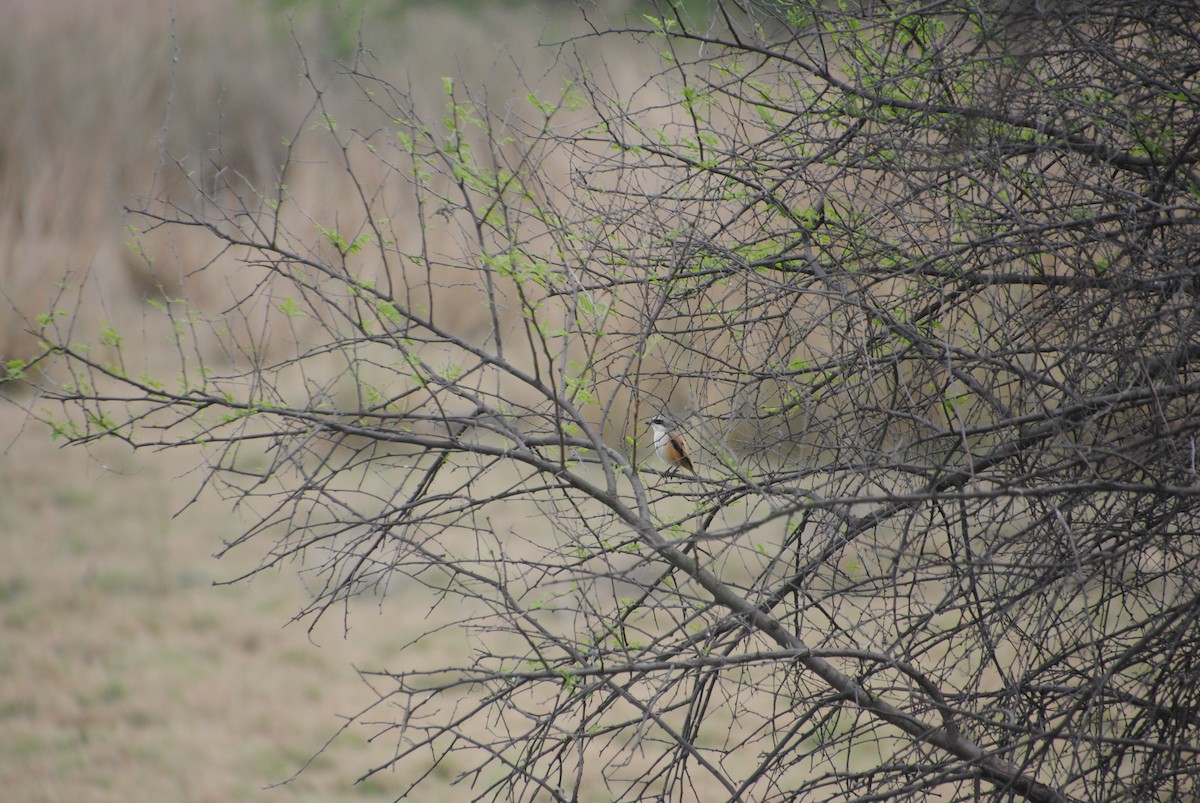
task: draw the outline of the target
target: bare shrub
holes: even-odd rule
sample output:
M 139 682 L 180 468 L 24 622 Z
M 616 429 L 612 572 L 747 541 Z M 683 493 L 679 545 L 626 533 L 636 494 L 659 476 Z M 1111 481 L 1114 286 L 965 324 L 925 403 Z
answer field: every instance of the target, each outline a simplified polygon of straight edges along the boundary
M 137 375 L 72 343 L 68 318 L 47 318 L 44 396 L 63 406 L 48 422 L 74 443 L 119 436 L 138 446 L 199 447 L 209 466 L 204 481 L 259 517 L 231 546 L 260 549 L 263 568 L 296 562 L 311 580 L 310 617 L 350 616 L 364 597 L 381 606 L 397 584 L 422 586 L 429 608 L 451 607 L 470 647 L 456 665 L 382 668 L 365 676 L 378 698 L 352 723 L 396 744 L 394 766 L 412 792 L 446 761 L 479 799 L 1180 799 L 1196 793 L 1198 584 L 1195 458 L 1197 113 L 1195 12 L 1190 5 L 874 7 L 839 12 L 820 4 L 725 4 L 701 25 L 668 8 L 628 29 L 596 27 L 588 39 L 635 39 L 661 56 L 661 68 L 629 91 L 588 70 L 563 92 L 504 103 L 447 80 L 441 114 L 423 115 L 407 90 L 360 64 L 352 73 L 378 125 L 344 128 L 317 97 L 301 135 L 326 137 L 345 157 L 335 178 L 353 187 L 361 206 L 328 221 L 281 187 L 254 202 L 230 192 L 197 214 L 159 197 L 139 211 L 146 228 L 198 229 L 242 264 L 232 330 L 194 310 L 163 308 L 179 335 L 180 382 Z M 650 465 L 644 419 L 667 407 L 685 424 L 699 478 L 681 477 Z M 195 330 L 224 346 L 218 361 L 196 347 Z

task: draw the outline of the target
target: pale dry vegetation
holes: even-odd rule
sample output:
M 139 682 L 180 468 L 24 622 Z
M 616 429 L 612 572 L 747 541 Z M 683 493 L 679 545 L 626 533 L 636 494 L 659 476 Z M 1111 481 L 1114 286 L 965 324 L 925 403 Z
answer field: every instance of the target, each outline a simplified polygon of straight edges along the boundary
M 389 665 L 403 646 L 407 665 L 441 664 L 464 649 L 460 629 L 437 630 L 437 613 L 411 622 L 399 614 L 405 605 L 356 612 L 372 622 L 369 640 L 332 617 L 309 636 L 306 623 L 287 624 L 311 599 L 293 563 L 241 585 L 218 585 L 246 573 L 260 556 L 235 552 L 216 562 L 212 555 L 246 523 L 209 493 L 173 518 L 196 493 L 195 456 L 133 453 L 115 446 L 94 454 L 62 449 L 42 427 L 30 426 L 19 405 L 0 405 L 0 528 L 5 546 L 0 568 L 0 781 L 5 799 L 32 801 L 183 800 L 317 800 L 390 797 L 386 774 L 352 788 L 353 779 L 391 754 L 389 744 L 367 745 L 365 731 L 344 734 L 296 780 L 279 789 L 263 790 L 297 772 L 342 723 L 373 700 L 352 667 Z M 122 0 L 114 2 L 8 3 L 0 30 L 0 200 L 0 361 L 28 358 L 37 348 L 32 316 L 53 308 L 63 283 L 83 284 L 83 305 L 73 310 L 81 339 L 112 321 L 127 332 L 124 358 L 151 368 L 170 364 L 176 348 L 161 320 L 140 323 L 149 303 L 186 298 L 191 311 L 217 319 L 244 288 L 236 270 L 192 272 L 225 256 L 197 233 L 176 230 L 133 237 L 121 210 L 140 196 L 168 192 L 183 206 L 202 203 L 183 178 L 245 198 L 272 190 L 287 144 L 310 125 L 314 88 L 301 74 L 307 67 L 331 108 L 350 126 L 363 99 L 337 78 L 330 56 L 354 59 L 344 48 L 359 32 L 329 7 L 299 4 L 292 15 L 268 3 L 227 0 L 199 3 Z M 442 77 L 488 78 L 492 100 L 517 92 L 520 73 L 557 85 L 562 79 L 535 44 L 548 27 L 569 22 L 531 7 L 460 9 L 417 6 L 383 15 L 366 28 L 373 67 L 411 90 L 416 103 L 435 109 L 444 101 Z M 352 186 L 321 166 L 340 156 L 318 139 L 288 179 L 311 218 L 333 226 L 355 204 Z M 263 320 L 223 320 L 234 343 L 259 331 Z M 475 308 L 474 292 L 447 288 L 447 308 Z M 396 584 L 386 591 L 400 601 L 412 590 Z M 221 338 L 209 335 L 210 357 L 222 353 Z M 291 322 L 290 335 L 303 341 L 303 322 Z M 448 787 L 453 767 L 439 767 Z M 404 646 L 431 627 L 434 635 Z

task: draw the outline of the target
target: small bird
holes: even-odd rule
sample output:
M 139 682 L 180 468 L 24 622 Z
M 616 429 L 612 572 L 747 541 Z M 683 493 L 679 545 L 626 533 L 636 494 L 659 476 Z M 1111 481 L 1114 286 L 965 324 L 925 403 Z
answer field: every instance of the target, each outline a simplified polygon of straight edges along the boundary
M 649 420 L 654 432 L 654 444 L 658 457 L 672 470 L 682 467 L 695 476 L 695 470 L 689 456 L 688 449 L 683 439 L 677 431 L 674 423 L 664 415 L 660 414 Z

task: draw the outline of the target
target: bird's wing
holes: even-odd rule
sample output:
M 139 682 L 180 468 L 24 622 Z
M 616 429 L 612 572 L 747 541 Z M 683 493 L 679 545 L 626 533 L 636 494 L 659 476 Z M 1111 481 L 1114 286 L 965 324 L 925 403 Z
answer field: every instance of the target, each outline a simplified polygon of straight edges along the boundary
M 672 445 L 679 456 L 678 464 L 689 471 L 695 473 L 688 451 L 681 437 L 673 433 L 669 436 Z

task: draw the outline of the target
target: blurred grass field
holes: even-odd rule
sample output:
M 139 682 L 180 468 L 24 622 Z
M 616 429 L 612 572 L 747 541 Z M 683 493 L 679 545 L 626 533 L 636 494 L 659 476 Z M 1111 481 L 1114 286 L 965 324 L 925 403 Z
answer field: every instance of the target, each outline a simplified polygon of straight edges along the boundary
M 312 641 L 302 624 L 283 626 L 307 597 L 299 579 L 287 571 L 263 575 L 245 584 L 214 586 L 250 567 L 234 558 L 216 562 L 210 555 L 239 523 L 216 506 L 201 506 L 173 519 L 171 515 L 193 491 L 191 480 L 178 476 L 192 466 L 176 457 L 131 455 L 106 448 L 89 454 L 55 447 L 45 432 L 29 431 L 13 442 L 22 422 L 7 405 L 0 420 L 4 455 L 0 462 L 0 526 L 5 556 L 0 568 L 0 777 L 5 799 L 26 801 L 233 800 L 329 800 L 351 795 L 351 781 L 383 753 L 352 732 L 339 740 L 290 785 L 271 791 L 262 787 L 289 778 L 336 731 L 340 716 L 354 713 L 372 699 L 351 666 L 388 664 L 405 638 L 405 622 L 372 630 L 372 640 L 343 639 L 336 629 L 323 627 Z M 385 777 L 354 788 L 368 797 L 387 797 Z
M 212 556 L 246 524 L 221 501 L 205 498 L 176 517 L 198 488 L 197 454 L 132 452 L 114 445 L 64 450 L 22 411 L 38 401 L 11 388 L 14 404 L 0 400 L 0 796 L 13 801 L 178 801 L 392 799 L 405 780 L 387 772 L 356 786 L 355 779 L 390 756 L 394 745 L 369 743 L 367 730 L 348 731 L 322 752 L 322 747 L 343 722 L 375 699 L 354 668 L 380 668 L 420 660 L 421 651 L 462 650 L 454 632 L 409 646 L 429 621 L 387 621 L 406 606 L 360 606 L 353 621 L 376 620 L 344 634 L 341 620 L 322 623 L 313 634 L 290 619 L 309 599 L 301 577 L 287 567 L 234 585 L 215 584 L 243 574 L 261 558 L 253 548 L 218 561 Z M 121 208 L 140 194 L 162 190 L 164 154 L 183 155 L 199 164 L 219 150 L 227 165 L 256 183 L 271 182 L 281 140 L 293 132 L 312 97 L 299 75 L 294 36 L 317 61 L 344 53 L 358 29 L 337 16 L 338 3 L 237 0 L 170 5 L 163 0 L 7 4 L 0 32 L 0 104 L 7 124 L 0 134 L 0 361 L 27 358 L 37 350 L 28 322 L 48 306 L 60 282 L 84 280 L 98 302 L 76 309 L 82 330 L 107 320 L 138 321 L 147 297 L 179 287 L 202 305 L 206 287 L 184 287 L 189 243 L 169 242 L 166 259 L 151 265 L 128 250 Z M 442 75 L 480 76 L 495 96 L 503 94 L 505 67 L 515 76 L 549 23 L 533 4 L 403 4 L 376 17 L 374 67 L 438 104 Z M 463 797 L 449 786 L 454 765 L 439 769 L 423 800 L 439 787 L 450 801 Z M 264 788 L 293 776 L 315 753 L 321 753 L 295 780 L 279 788 Z

